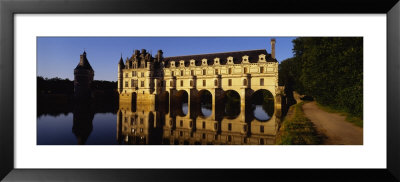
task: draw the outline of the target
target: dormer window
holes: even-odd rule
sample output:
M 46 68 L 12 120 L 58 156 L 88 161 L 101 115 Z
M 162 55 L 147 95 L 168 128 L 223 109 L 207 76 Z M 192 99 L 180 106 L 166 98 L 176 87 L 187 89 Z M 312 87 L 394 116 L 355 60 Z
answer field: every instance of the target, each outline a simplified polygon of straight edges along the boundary
M 190 59 L 190 64 L 191 66 L 195 66 L 195 60 L 193 58 L 191 61 Z
M 266 55 L 264 54 L 260 54 L 259 57 L 259 61 L 261 62 L 265 62 L 266 58 L 265 59 Z
M 242 57 L 242 62 L 244 63 L 248 63 L 249 61 L 249 56 L 246 55 Z
M 233 56 L 232 58 L 231 56 L 227 58 L 228 62 L 228 64 L 233 64 Z
M 220 58 L 215 58 L 214 60 L 214 64 L 219 64 L 219 62 Z
M 207 65 L 207 59 L 202 59 L 202 65 Z

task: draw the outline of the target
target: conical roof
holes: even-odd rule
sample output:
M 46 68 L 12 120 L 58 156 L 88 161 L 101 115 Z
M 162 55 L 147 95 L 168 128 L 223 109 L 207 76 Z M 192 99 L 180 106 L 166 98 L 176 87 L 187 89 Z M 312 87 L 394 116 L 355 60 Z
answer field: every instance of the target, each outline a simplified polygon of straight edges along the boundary
M 82 55 L 80 55 L 80 61 L 76 68 L 74 69 L 82 69 L 93 70 L 86 56 L 86 52 L 84 51 Z

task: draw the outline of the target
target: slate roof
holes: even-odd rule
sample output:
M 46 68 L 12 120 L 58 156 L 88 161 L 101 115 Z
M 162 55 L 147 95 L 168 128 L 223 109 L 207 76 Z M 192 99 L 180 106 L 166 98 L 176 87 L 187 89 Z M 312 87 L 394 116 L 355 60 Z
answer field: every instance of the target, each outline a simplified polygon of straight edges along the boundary
M 81 56 L 80 61 L 79 63 L 75 69 L 82 69 L 93 70 L 87 58 L 86 57 L 86 52 L 84 52 Z
M 238 51 L 231 52 L 213 53 L 207 54 L 189 55 L 183 56 L 165 57 L 163 60 L 165 67 L 170 67 L 170 62 L 175 61 L 175 65 L 178 66 L 180 61 L 183 60 L 185 61 L 185 67 L 189 66 L 191 58 L 195 60 L 195 65 L 200 67 L 202 59 L 207 59 L 208 66 L 209 65 L 213 65 L 214 63 L 214 58 L 220 58 L 220 63 L 221 65 L 225 65 L 229 56 L 233 57 L 234 64 L 241 64 L 242 60 L 242 56 L 246 56 L 245 55 L 249 56 L 249 61 L 250 63 L 254 63 L 258 62 L 260 53 L 261 54 L 265 54 L 266 56 L 266 61 L 269 62 L 277 62 L 277 60 L 272 58 L 270 54 L 269 55 L 265 49 L 260 49 L 256 50 L 252 50 Z

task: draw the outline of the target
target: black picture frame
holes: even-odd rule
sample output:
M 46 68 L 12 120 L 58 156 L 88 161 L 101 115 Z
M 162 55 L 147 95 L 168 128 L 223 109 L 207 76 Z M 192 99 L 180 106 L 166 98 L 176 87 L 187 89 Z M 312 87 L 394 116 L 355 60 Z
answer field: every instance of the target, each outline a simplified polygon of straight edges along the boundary
M 399 80 L 400 76 L 399 67 L 400 42 L 399 31 L 400 3 L 396 0 L 381 1 L 351 0 L 304 0 L 300 1 L 288 0 L 223 0 L 219 1 L 205 0 L 192 1 L 176 0 L 165 1 L 159 0 L 136 0 L 132 1 L 122 0 L 118 1 L 108 0 L 78 0 L 0 0 L 0 88 L 0 179 L 7 181 L 122 181 L 153 181 L 157 180 L 170 181 L 214 181 L 225 180 L 230 178 L 239 180 L 250 181 L 260 180 L 299 181 L 400 181 L 400 152 L 399 148 L 400 130 L 399 120 L 400 116 L 399 107 L 400 102 L 398 94 L 400 90 Z M 111 169 L 14 169 L 14 15 L 20 13 L 137 13 L 315 13 L 316 17 L 320 13 L 381 13 L 387 15 L 387 169 L 229 169 Z

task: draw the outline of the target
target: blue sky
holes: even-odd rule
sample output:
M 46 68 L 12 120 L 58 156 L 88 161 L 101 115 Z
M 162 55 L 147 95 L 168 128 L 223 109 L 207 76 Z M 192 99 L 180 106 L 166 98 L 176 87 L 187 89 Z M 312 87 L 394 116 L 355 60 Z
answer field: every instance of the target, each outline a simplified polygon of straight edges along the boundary
M 270 37 L 37 37 L 37 75 L 49 78 L 55 77 L 73 79 L 73 70 L 79 62 L 79 56 L 86 50 L 88 59 L 95 72 L 94 80 L 100 80 L 117 81 L 117 66 L 121 53 L 124 60 L 133 54 L 134 49 L 145 49 L 155 55 L 159 49 L 163 50 L 164 57 L 173 56 L 236 51 L 258 49 L 266 49 L 269 54 L 271 50 Z M 292 41 L 295 37 L 276 37 L 276 57 L 279 62 L 293 56 L 292 50 L 293 46 Z

